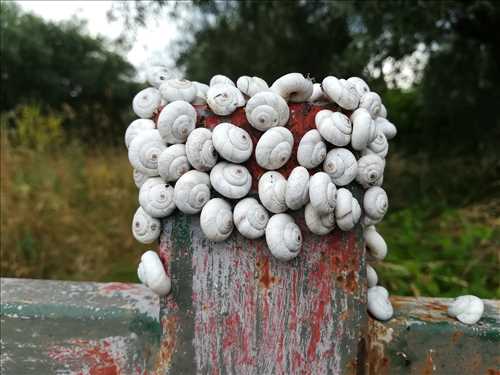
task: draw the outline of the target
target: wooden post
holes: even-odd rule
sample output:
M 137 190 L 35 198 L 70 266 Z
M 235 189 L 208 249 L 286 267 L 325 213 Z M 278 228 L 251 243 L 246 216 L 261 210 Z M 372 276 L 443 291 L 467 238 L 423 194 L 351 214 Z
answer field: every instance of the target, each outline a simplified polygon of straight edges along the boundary
M 366 330 L 366 277 L 363 242 L 359 225 L 351 232 L 343 232 L 337 229 L 327 236 L 312 235 L 305 226 L 302 209 L 293 214 L 303 233 L 304 243 L 300 256 L 289 262 L 282 262 L 272 258 L 264 239 L 247 240 L 235 231 L 227 241 L 216 243 L 207 240 L 200 229 L 198 215 L 191 216 L 178 213 L 164 221 L 159 251 L 167 272 L 172 278 L 173 292 L 161 301 L 160 314 L 162 328 L 161 365 L 167 374 L 343 374 L 355 373 Z M 314 116 L 323 106 L 302 103 L 290 105 L 291 114 L 288 126 L 295 138 L 294 154 L 303 134 L 314 127 Z M 215 116 L 204 107 L 198 107 L 199 126 L 212 127 L 222 122 L 230 122 L 247 130 L 256 144 L 261 133 L 249 126 L 242 108 L 229 117 Z M 253 193 L 263 171 L 252 158 L 245 164 L 253 175 Z M 279 171 L 286 177 L 297 164 L 294 156 L 291 161 Z M 359 198 L 363 191 L 354 184 L 348 188 Z M 331 104 L 325 108 L 339 110 L 335 105 Z

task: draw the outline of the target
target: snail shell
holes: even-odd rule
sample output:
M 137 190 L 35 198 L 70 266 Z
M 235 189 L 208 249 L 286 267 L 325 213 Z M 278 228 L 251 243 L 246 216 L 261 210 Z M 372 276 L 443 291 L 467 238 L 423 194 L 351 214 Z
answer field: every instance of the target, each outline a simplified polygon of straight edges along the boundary
M 329 76 L 324 78 L 322 82 L 322 87 L 323 91 L 327 96 L 341 107 L 348 110 L 354 110 L 358 105 L 359 101 L 359 97 L 355 88 L 353 84 L 348 82 L 344 80 L 340 80 L 333 76 Z
M 224 162 L 220 162 L 214 166 L 210 173 L 210 181 L 214 189 L 222 195 L 231 199 L 238 199 L 247 195 L 250 190 L 252 182 L 252 178 L 246 167 L 241 165 Z
M 249 239 L 257 239 L 264 235 L 267 224 L 269 219 L 269 215 L 262 205 L 261 206 L 255 198 L 246 198 L 239 201 L 234 207 L 233 218 L 235 224 L 239 232 L 245 237 Z
M 201 211 L 202 208 L 210 198 L 210 179 L 208 174 L 206 173 L 194 170 L 190 170 L 181 176 L 176 183 L 174 190 L 174 201 L 179 210 L 187 214 L 195 214 Z
M 185 145 L 181 144 L 176 144 L 166 148 L 160 155 L 158 161 L 158 170 L 159 174 L 165 181 L 170 182 L 176 181 L 178 178 L 191 169 L 186 154 Z
M 249 159 L 252 153 L 253 145 L 250 135 L 243 129 L 230 123 L 220 123 L 213 129 L 212 138 L 213 145 L 221 157 L 229 161 L 236 163 L 242 163 Z
M 255 150 L 255 155 L 257 163 L 262 167 L 269 170 L 274 170 L 283 166 L 289 159 L 292 153 L 293 141 L 293 135 L 289 130 L 283 127 L 275 127 L 268 130 L 260 137 Z
M 361 215 L 361 208 L 357 200 L 353 197 L 351 192 L 344 188 L 340 188 L 337 192 L 337 201 L 335 209 L 335 217 L 338 226 L 341 230 L 346 231 L 353 229 L 356 224 L 359 220 Z
M 352 127 L 351 144 L 354 150 L 362 150 L 366 148 L 370 142 L 374 140 L 376 136 L 376 127 L 374 122 L 369 113 L 363 108 L 359 108 L 351 114 Z
M 367 278 L 368 288 L 372 287 L 377 285 L 378 281 L 378 276 L 374 268 L 368 264 L 366 266 Z
M 231 79 L 224 75 L 222 75 L 218 74 L 220 75 L 215 75 L 211 78 L 209 82 L 209 86 L 213 86 L 217 84 L 226 84 L 230 85 L 235 86 L 235 84 Z
M 141 283 L 148 287 L 155 293 L 160 296 L 165 296 L 171 292 L 171 280 L 166 273 L 162 263 L 157 253 L 153 251 L 149 250 L 142 255 L 138 268 L 137 273 Z
M 183 79 L 169 79 L 161 84 L 159 89 L 162 97 L 165 101 L 169 102 L 178 101 L 182 101 L 191 102 L 195 100 L 197 92 L 197 87 L 190 81 Z
M 241 92 L 249 97 L 253 97 L 255 95 L 260 92 L 269 90 L 267 82 L 261 78 L 257 77 L 243 76 L 237 79 L 237 87 Z
M 358 169 L 356 179 L 363 187 L 367 188 L 373 186 L 381 186 L 383 182 L 383 176 L 385 165 L 385 161 L 377 155 L 373 154 L 369 154 L 361 157 L 358 161 Z
M 129 160 L 134 169 L 149 176 L 158 176 L 158 160 L 160 155 L 166 148 L 157 129 L 153 129 L 151 130 L 144 130 L 133 139 L 129 146 L 128 154 Z
M 378 260 L 382 260 L 386 257 L 387 253 L 387 245 L 385 241 L 381 235 L 377 232 L 375 226 L 371 225 L 364 228 L 363 233 L 364 240 L 368 251 L 372 257 Z
M 335 112 L 328 110 L 320 110 L 315 117 L 315 124 L 322 137 L 330 143 L 336 146 L 344 146 L 348 145 L 351 139 L 352 127 L 351 122 L 347 116 L 339 112 Z
M 293 169 L 288 178 L 287 183 L 285 198 L 286 205 L 292 210 L 296 210 L 304 206 L 309 200 L 309 181 L 310 177 L 307 169 L 301 166 L 300 166 Z
M 484 304 L 482 300 L 477 297 L 473 295 L 466 295 L 457 297 L 449 306 L 448 309 L 448 315 L 457 319 L 463 323 L 468 324 L 474 324 L 478 322 L 481 318 L 483 314 L 484 310 Z
M 359 108 L 363 108 L 367 110 L 373 119 L 374 119 L 379 116 L 380 111 L 381 109 L 381 105 L 382 105 L 380 96 L 377 93 L 373 92 L 368 92 L 363 95 L 360 100 L 359 107 Z
M 148 119 L 152 117 L 154 113 L 160 106 L 161 100 L 161 96 L 159 90 L 155 88 L 152 87 L 141 90 L 134 98 L 132 104 L 133 110 L 136 115 L 141 118 Z
M 397 133 L 397 129 L 396 126 L 385 118 L 378 116 L 375 120 L 375 125 L 377 130 L 382 132 L 386 137 L 389 140 L 395 137 Z
M 379 223 L 382 220 L 386 213 L 388 208 L 388 200 L 387 193 L 380 187 L 376 186 L 370 188 L 365 192 L 363 200 L 363 206 L 365 214 L 364 223 L 366 225 L 371 225 Z
M 387 110 L 384 104 L 382 102 L 381 107 L 379 112 L 379 116 L 383 118 L 387 118 Z
M 305 78 L 302 74 L 298 73 L 289 73 L 277 79 L 271 86 L 271 90 L 275 92 L 282 97 L 287 101 L 294 102 L 304 102 L 308 100 L 311 96 L 313 92 L 313 85 L 311 80 Z
M 206 203 L 202 209 L 200 216 L 200 226 L 203 232 L 208 239 L 217 242 L 222 241 L 228 238 L 232 232 L 234 226 L 233 221 L 233 216 L 230 204 L 223 199 L 219 198 L 213 198 Z
M 319 215 L 324 215 L 334 212 L 336 204 L 336 196 L 337 190 L 335 185 L 328 174 L 324 172 L 317 172 L 310 178 L 309 185 L 309 196 L 311 205 Z
M 134 182 L 137 187 L 137 188 L 141 188 L 141 187 L 147 179 L 152 177 L 139 171 L 135 169 L 133 171 L 133 176 Z
M 230 114 L 234 112 L 237 108 L 245 105 L 245 100 L 242 93 L 233 85 L 225 83 L 219 83 L 214 85 L 211 85 L 207 92 L 207 103 L 213 112 L 218 115 L 225 116 Z
M 313 90 L 311 96 L 308 100 L 310 102 L 316 102 L 325 101 L 327 100 L 326 96 L 325 96 L 320 83 L 314 83 L 313 86 Z
M 348 150 L 344 148 L 334 148 L 328 152 L 323 167 L 324 171 L 328 174 L 335 185 L 340 186 L 345 186 L 354 180 L 357 174 L 358 167 L 355 156 Z
M 377 134 L 375 138 L 372 142 L 368 144 L 366 149 L 362 150 L 362 155 L 375 154 L 382 158 L 385 158 L 388 152 L 389 145 L 386 136 L 379 130 L 377 130 Z
M 194 168 L 203 172 L 209 171 L 217 163 L 218 155 L 212 141 L 212 132 L 205 128 L 195 128 L 189 135 L 186 142 L 185 148 L 188 161 Z
M 158 120 L 158 130 L 165 143 L 172 144 L 185 143 L 190 132 L 195 128 L 197 116 L 196 111 L 192 105 L 185 101 L 179 100 L 170 103 L 165 106 L 160 113 Z
M 315 129 L 312 129 L 306 132 L 300 141 L 297 151 L 297 160 L 300 165 L 304 167 L 309 169 L 317 167 L 318 165 L 322 163 L 326 156 L 327 152 L 326 144 L 323 141 L 319 131 Z
M 139 207 L 136 211 L 133 218 L 132 225 L 132 232 L 135 239 L 140 242 L 146 244 L 152 243 L 159 238 L 161 229 L 161 225 L 160 220 L 152 217 L 144 211 L 143 207 Z
M 194 81 L 192 82 L 196 89 L 196 96 L 194 100 L 192 102 L 193 105 L 201 105 L 206 104 L 207 97 L 207 93 L 209 88 L 209 86 L 205 84 L 198 82 Z
M 260 178 L 258 188 L 259 199 L 267 210 L 274 213 L 281 213 L 287 211 L 286 198 L 286 194 L 287 180 L 278 172 L 270 171 L 263 174 Z
M 127 128 L 125 134 L 125 144 L 127 148 L 128 148 L 131 142 L 135 137 L 138 134 L 144 130 L 150 129 L 155 129 L 155 124 L 152 120 L 146 119 L 135 119 Z
M 375 319 L 382 321 L 386 321 L 390 319 L 393 315 L 393 308 L 389 299 L 389 295 L 387 289 L 381 286 L 374 286 L 369 288 L 368 287 L 367 298 L 367 306 L 368 310 Z
M 147 80 L 150 85 L 156 88 L 159 88 L 163 82 L 164 82 L 171 78 L 171 74 L 170 73 L 166 67 L 161 65 L 156 65 L 149 67 L 147 70 Z
M 351 84 L 355 89 L 360 99 L 362 96 L 370 91 L 369 87 L 365 81 L 359 77 L 351 77 L 347 79 L 347 82 Z
M 141 206 L 147 214 L 154 218 L 163 218 L 168 216 L 175 210 L 174 195 L 174 188 L 166 183 L 159 177 L 154 178 L 150 178 L 141 186 L 139 193 L 139 202 Z
M 271 91 L 264 91 L 256 94 L 249 99 L 245 108 L 246 115 L 247 119 L 253 127 L 261 131 L 265 131 L 275 126 L 285 126 L 289 118 L 289 108 L 286 102 L 282 97 Z
M 287 214 L 275 214 L 269 220 L 265 232 L 267 245 L 270 251 L 275 258 L 286 261 L 296 257 L 299 253 L 302 245 L 302 235 L 300 229 L 291 216 Z
M 306 225 L 311 232 L 318 235 L 326 235 L 334 229 L 335 225 L 335 216 L 333 212 L 328 213 L 321 215 L 315 210 L 311 203 L 306 205 L 304 213 Z

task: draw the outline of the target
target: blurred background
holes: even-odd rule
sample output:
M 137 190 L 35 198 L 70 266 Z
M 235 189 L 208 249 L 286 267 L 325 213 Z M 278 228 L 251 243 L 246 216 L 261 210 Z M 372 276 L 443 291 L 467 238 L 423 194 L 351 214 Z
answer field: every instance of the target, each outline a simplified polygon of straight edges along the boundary
M 284 73 L 298 71 L 319 82 L 327 75 L 363 77 L 382 97 L 391 121 L 398 126 L 398 136 L 391 143 L 384 185 L 389 194 L 391 207 L 379 229 L 389 244 L 389 256 L 376 267 L 383 284 L 395 295 L 453 296 L 469 293 L 485 298 L 500 298 L 500 32 L 500 3 L 494 1 L 446 2 L 398 1 L 308 2 L 304 1 L 176 2 L 158 1 L 1 1 L 1 275 L 11 277 L 111 281 L 136 281 L 136 263 L 147 246 L 138 244 L 131 235 L 130 223 L 137 204 L 137 193 L 123 140 L 124 130 L 134 118 L 130 107 L 133 96 L 146 85 L 143 71 L 153 62 L 168 65 L 175 73 L 205 83 L 217 72 L 235 79 L 242 75 L 258 75 L 270 83 Z

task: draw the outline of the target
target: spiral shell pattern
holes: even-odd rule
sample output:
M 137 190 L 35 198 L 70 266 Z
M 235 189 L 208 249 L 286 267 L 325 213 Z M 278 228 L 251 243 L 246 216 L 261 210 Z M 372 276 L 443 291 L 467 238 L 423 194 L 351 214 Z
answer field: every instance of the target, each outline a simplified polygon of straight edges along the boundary
M 239 201 L 234 207 L 233 216 L 234 223 L 241 234 L 245 237 L 251 239 L 256 239 L 263 236 L 269 219 L 269 215 L 262 205 L 254 198 L 246 198 Z
M 151 243 L 158 239 L 160 235 L 161 227 L 160 220 L 152 217 L 144 211 L 143 207 L 139 207 L 134 215 L 132 223 L 132 232 L 136 240 L 142 243 L 147 244 Z
M 293 141 L 293 135 L 289 130 L 283 127 L 275 127 L 266 131 L 259 140 L 256 147 L 255 154 L 257 163 L 262 167 L 269 170 L 274 170 L 283 166 L 289 159 L 292 153 Z
M 275 213 L 281 213 L 287 211 L 286 198 L 286 194 L 287 180 L 278 172 L 270 171 L 263 174 L 260 178 L 258 186 L 258 194 L 261 202 L 268 211 Z
M 383 188 L 376 186 L 367 189 L 364 195 L 363 202 L 363 206 L 365 214 L 364 223 L 366 225 L 371 225 L 379 223 L 384 217 L 387 211 L 388 207 L 388 199 L 387 194 Z
M 351 122 L 348 117 L 340 112 L 335 112 L 328 110 L 320 110 L 315 117 L 315 123 L 318 130 L 322 137 L 330 143 L 336 146 L 344 146 L 348 145 L 351 139 L 352 127 Z
M 309 196 L 312 207 L 317 211 L 320 216 L 334 212 L 336 204 L 336 196 L 337 190 L 335 185 L 328 174 L 324 172 L 317 172 L 310 178 L 309 185 Z
M 197 116 L 194 107 L 186 101 L 179 100 L 170 103 L 165 106 L 161 112 L 158 119 L 158 130 L 164 142 L 168 144 L 174 144 L 185 143 L 191 131 L 195 129 Z
M 268 222 L 265 233 L 266 238 L 266 242 L 270 251 L 274 257 L 280 260 L 287 261 L 296 257 L 300 252 L 302 245 L 303 238 L 300 229 L 291 216 L 287 214 L 276 214 L 271 217 Z
M 140 188 L 148 178 L 152 177 L 139 171 L 135 169 L 133 171 L 133 179 L 135 184 L 137 188 Z
M 360 151 L 364 149 L 375 139 L 376 135 L 376 128 L 375 123 L 366 109 L 362 108 L 359 108 L 351 114 L 352 127 L 351 144 L 354 149 Z
M 327 152 L 326 144 L 323 141 L 319 131 L 315 129 L 312 129 L 306 132 L 300 141 L 297 151 L 297 160 L 300 165 L 304 167 L 309 169 L 314 168 L 321 164 L 324 160 L 326 156 Z
M 310 177 L 307 169 L 301 166 L 300 166 L 293 169 L 288 178 L 285 197 L 285 201 L 289 209 L 296 210 L 304 206 L 309 200 L 309 181 Z
M 233 221 L 233 216 L 230 204 L 223 199 L 219 198 L 213 198 L 206 203 L 202 209 L 200 216 L 200 226 L 203 232 L 208 239 L 217 242 L 222 241 L 228 238 L 232 232 L 234 226 Z
M 152 120 L 146 119 L 135 119 L 127 128 L 125 134 L 125 144 L 127 148 L 128 148 L 131 142 L 138 134 L 144 130 L 150 130 L 155 129 L 155 124 Z
M 370 143 L 368 145 L 366 149 L 362 150 L 362 155 L 375 154 L 382 158 L 385 158 L 388 152 L 389 145 L 386 136 L 381 132 L 383 131 L 378 130 L 375 139 Z
M 246 167 L 240 165 L 224 162 L 220 162 L 210 171 L 210 181 L 215 190 L 225 197 L 232 199 L 238 199 L 247 195 L 250 190 L 252 182 L 252 178 Z
M 152 117 L 154 113 L 160 106 L 161 101 L 161 97 L 160 92 L 155 88 L 151 87 L 141 90 L 134 98 L 132 104 L 134 113 L 141 118 L 148 119 Z
M 210 179 L 208 174 L 206 173 L 194 170 L 190 170 L 181 176 L 175 185 L 174 192 L 174 202 L 178 209 L 184 213 L 189 214 L 195 214 L 201 211 L 202 208 L 210 198 Z
M 364 228 L 363 232 L 363 236 L 366 246 L 368 253 L 374 258 L 378 260 L 382 260 L 386 257 L 387 253 L 387 245 L 385 241 L 381 235 L 377 232 L 375 226 L 371 225 Z
M 218 155 L 212 141 L 212 132 L 205 128 L 196 128 L 190 133 L 186 142 L 186 155 L 189 162 L 194 168 L 205 173 L 214 167 L 217 161 Z
M 158 162 L 158 170 L 159 174 L 165 181 L 170 182 L 176 181 L 179 178 L 185 173 L 191 169 L 187 158 L 185 149 L 185 145 L 181 144 L 176 144 L 166 148 L 160 155 Z
M 174 188 L 163 181 L 162 178 L 157 177 L 155 178 L 150 178 L 141 186 L 139 193 L 139 202 L 141 206 L 147 214 L 154 218 L 163 218 L 168 216 L 175 210 L 174 195 Z
M 264 91 L 269 90 L 268 83 L 267 85 L 266 81 L 258 77 L 243 76 L 237 79 L 237 88 L 244 94 L 249 97 L 252 97 L 258 93 Z
M 348 110 L 353 110 L 358 107 L 359 101 L 359 97 L 357 93 L 356 89 L 353 84 L 341 79 L 340 80 L 332 76 L 328 76 L 322 81 L 322 85 L 323 91 L 327 96 L 341 107 Z
M 358 161 L 358 169 L 356 179 L 363 187 L 367 188 L 373 186 L 381 186 L 383 182 L 383 176 L 385 165 L 385 161 L 377 155 L 373 154 L 369 154 L 361 157 Z
M 368 92 L 363 95 L 360 100 L 359 107 L 362 108 L 366 109 L 373 119 L 374 119 L 379 116 L 379 114 L 381 110 L 381 105 L 382 105 L 380 96 L 377 93 L 373 92 Z
M 375 120 L 375 124 L 377 131 L 381 131 L 386 137 L 389 140 L 395 137 L 397 133 L 397 131 L 396 126 L 385 118 L 378 116 Z
M 162 263 L 157 253 L 153 251 L 149 250 L 142 255 L 138 268 L 137 273 L 140 280 L 143 284 L 152 290 L 152 291 L 160 296 L 164 296 L 170 293 L 171 289 L 171 281 L 166 273 Z
M 344 148 L 334 148 L 328 152 L 323 167 L 324 171 L 328 174 L 335 185 L 340 186 L 345 186 L 354 180 L 357 174 L 358 165 L 355 156 L 348 150 Z
M 214 113 L 218 115 L 225 116 L 230 114 L 234 112 L 237 108 L 245 105 L 245 100 L 242 93 L 233 85 L 221 83 L 213 85 L 211 85 L 207 92 L 207 103 L 210 108 Z
M 161 84 L 159 89 L 161 93 L 162 98 L 168 103 L 176 101 L 182 101 L 191 102 L 195 100 L 197 92 L 196 86 L 190 81 L 183 79 L 169 79 Z
M 227 84 L 233 86 L 235 86 L 235 83 L 228 77 L 224 75 L 218 74 L 219 75 L 215 75 L 210 79 L 209 84 L 209 86 L 213 86 L 219 84 Z
M 148 83 L 152 86 L 156 88 L 159 88 L 163 82 L 164 82 L 171 78 L 171 75 L 169 71 L 165 66 L 160 65 L 156 65 L 148 68 L 146 76 Z
M 157 130 L 144 130 L 133 139 L 129 146 L 128 154 L 130 162 L 133 168 L 149 176 L 158 176 L 158 160 L 160 155 L 166 148 Z
M 335 217 L 338 226 L 341 230 L 346 231 L 353 229 L 356 224 L 359 220 L 361 215 L 361 208 L 357 200 L 353 197 L 351 192 L 344 188 L 340 188 L 337 192 L 337 203 L 335 209 Z
M 192 102 L 193 105 L 201 105 L 206 104 L 207 97 L 207 93 L 209 88 L 209 86 L 205 84 L 199 82 L 193 81 L 193 84 L 196 88 L 196 94 L 195 98 Z
M 239 127 L 229 123 L 220 123 L 213 129 L 212 138 L 213 145 L 221 157 L 229 161 L 236 163 L 241 163 L 249 159 L 252 153 L 253 145 L 250 135 L 246 131 Z
M 280 96 L 273 92 L 265 91 L 256 94 L 249 99 L 245 108 L 246 115 L 247 119 L 253 127 L 261 131 L 265 131 L 275 126 L 285 126 L 289 118 L 289 108 L 285 100 Z
M 311 203 L 308 203 L 305 209 L 304 214 L 306 225 L 311 232 L 318 235 L 326 235 L 334 229 L 335 225 L 335 217 L 334 212 L 332 212 L 321 215 L 315 210 Z
M 370 92 L 369 86 L 367 84 L 364 80 L 358 77 L 351 77 L 347 79 L 347 82 L 352 85 L 355 89 L 357 93 L 359 98 L 360 98 L 365 94 L 369 92 Z
M 289 73 L 277 79 L 272 85 L 271 90 L 275 92 L 282 97 L 287 101 L 294 102 L 303 102 L 308 100 L 313 92 L 313 85 L 312 81 L 306 78 L 300 73 Z

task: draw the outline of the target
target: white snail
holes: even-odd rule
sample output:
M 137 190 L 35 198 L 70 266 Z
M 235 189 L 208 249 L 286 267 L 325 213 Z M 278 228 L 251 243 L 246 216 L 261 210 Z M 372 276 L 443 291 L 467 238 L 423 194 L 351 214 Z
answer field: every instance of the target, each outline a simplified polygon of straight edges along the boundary
M 152 243 L 159 238 L 161 230 L 161 225 L 160 220 L 152 217 L 144 211 L 143 207 L 139 207 L 136 211 L 133 218 L 132 225 L 132 232 L 135 239 L 140 242 L 146 244 Z
M 291 216 L 287 214 L 275 214 L 269 220 L 265 232 L 266 242 L 270 251 L 275 258 L 285 261 L 295 258 L 299 254 L 302 244 L 302 235 L 300 229 Z
M 234 112 L 237 108 L 245 105 L 245 100 L 242 93 L 233 85 L 225 83 L 220 83 L 213 85 L 211 85 L 207 92 L 207 103 L 210 108 L 214 113 L 218 115 L 225 116 L 230 114 Z
M 341 79 L 340 80 L 333 76 L 329 76 L 324 78 L 322 82 L 322 87 L 323 91 L 327 96 L 341 107 L 348 110 L 354 110 L 358 105 L 359 101 L 359 97 L 357 93 L 356 89 L 353 84 Z
M 391 303 L 389 299 L 389 295 L 388 290 L 381 286 L 374 286 L 369 288 L 368 287 L 367 298 L 367 306 L 368 310 L 375 319 L 383 321 L 386 321 L 392 318 L 394 312 Z
M 363 235 L 367 249 L 372 257 L 378 260 L 382 260 L 386 257 L 387 253 L 387 245 L 385 241 L 381 235 L 377 232 L 375 226 L 371 225 L 372 226 L 365 227 L 363 231 Z
M 326 235 L 334 229 L 335 225 L 335 216 L 333 212 L 328 213 L 320 215 L 314 208 L 311 203 L 308 203 L 304 211 L 304 215 L 306 224 L 309 230 L 313 233 L 319 235 Z
M 134 169 L 135 169 L 142 173 L 152 176 L 158 176 L 158 160 L 160 155 L 166 147 L 165 146 L 158 131 L 154 129 L 150 130 L 144 130 L 133 139 L 129 146 L 128 154 L 129 160 Z
M 347 83 L 348 82 L 354 86 L 359 97 L 360 98 L 365 94 L 369 92 L 370 92 L 369 86 L 367 84 L 364 80 L 359 77 L 351 77 L 347 79 Z
M 327 148 L 318 130 L 312 129 L 307 132 L 303 136 L 299 143 L 297 151 L 297 160 L 300 165 L 304 167 L 309 169 L 314 168 L 321 164 L 325 158 L 327 153 Z
M 209 86 L 205 84 L 198 82 L 194 81 L 192 82 L 196 89 L 196 94 L 195 98 L 192 102 L 193 105 L 201 105 L 206 104 L 207 97 L 207 93 L 209 88 Z
M 135 169 L 133 171 L 133 179 L 135 184 L 137 188 L 140 188 L 148 178 L 153 177 L 146 174 Z
M 185 143 L 189 134 L 195 128 L 197 117 L 196 111 L 192 105 L 185 101 L 177 100 L 166 105 L 162 110 L 158 118 L 158 130 L 165 143 L 172 144 Z
M 366 109 L 363 108 L 359 108 L 351 114 L 352 127 L 351 144 L 354 149 L 359 151 L 364 149 L 375 139 L 376 135 L 376 128 L 375 123 Z
M 165 181 L 170 182 L 176 181 L 178 178 L 191 169 L 191 167 L 188 161 L 184 144 L 175 144 L 168 147 L 160 154 L 158 161 L 158 170 L 159 174 Z
M 377 285 L 378 281 L 378 276 L 374 268 L 368 264 L 366 266 L 367 279 L 368 287 L 369 288 Z
M 387 118 L 387 110 L 384 104 L 382 102 L 379 114 L 379 116 L 383 118 Z
M 211 184 L 216 191 L 225 197 L 232 199 L 238 199 L 247 195 L 250 190 L 252 182 L 252 178 L 246 167 L 241 165 L 224 162 L 220 162 L 214 166 L 210 173 L 210 180 Z
M 363 187 L 367 188 L 373 186 L 381 186 L 383 182 L 383 176 L 385 165 L 385 161 L 376 154 L 370 154 L 361 157 L 358 161 L 358 169 L 356 179 Z
M 155 218 L 163 218 L 168 216 L 175 210 L 174 195 L 174 188 L 164 182 L 162 178 L 157 177 L 155 178 L 150 178 L 141 186 L 139 193 L 139 203 L 146 213 Z
M 351 122 L 348 117 L 340 112 L 334 112 L 330 110 L 321 110 L 316 114 L 315 119 L 316 128 L 317 128 L 323 138 L 330 143 L 336 146 L 344 146 L 348 145 L 351 139 L 352 127 Z
M 377 130 L 377 134 L 374 140 L 368 144 L 366 149 L 362 150 L 362 155 L 375 154 L 382 158 L 385 158 L 388 152 L 389 145 L 386 137 L 381 130 Z
M 323 172 L 317 172 L 310 178 L 309 185 L 309 197 L 312 207 L 317 211 L 319 215 L 323 215 L 334 212 L 336 204 L 336 196 L 337 190 L 335 185 L 327 173 Z
M 213 129 L 212 138 L 213 145 L 221 157 L 229 161 L 236 163 L 242 163 L 249 159 L 252 153 L 253 145 L 250 135 L 243 129 L 230 123 L 220 123 Z
M 286 198 L 286 194 L 287 180 L 278 172 L 270 171 L 263 174 L 260 178 L 258 186 L 258 191 L 259 199 L 267 210 L 274 213 L 281 213 L 287 211 Z
M 267 224 L 269 219 L 269 215 L 262 205 L 254 198 L 246 198 L 241 200 L 235 205 L 233 215 L 234 223 L 240 233 L 245 237 L 249 239 L 257 239 L 264 235 Z
M 255 95 L 260 92 L 269 90 L 268 83 L 267 85 L 266 81 L 258 77 L 243 76 L 237 79 L 237 88 L 244 94 L 249 97 L 253 97 Z
M 311 95 L 309 99 L 308 100 L 309 102 L 313 102 L 326 101 L 327 98 L 325 96 L 320 83 L 314 83 L 313 86 L 313 90 Z
M 257 163 L 262 167 L 269 170 L 274 170 L 283 166 L 289 159 L 292 153 L 293 141 L 294 141 L 292 133 L 287 129 L 283 127 L 275 127 L 268 130 L 260 137 L 255 150 L 255 155 Z
M 375 119 L 375 125 L 377 130 L 382 132 L 386 137 L 389 140 L 395 137 L 397 133 L 397 129 L 395 125 L 386 119 L 386 118 L 380 116 Z
M 148 68 L 146 77 L 149 84 L 155 88 L 159 88 L 163 82 L 164 82 L 171 78 L 171 74 L 170 73 L 166 67 L 161 65 L 155 65 Z
M 125 144 L 127 148 L 128 148 L 131 142 L 135 137 L 138 134 L 144 130 L 148 130 L 155 129 L 155 122 L 149 119 L 135 119 L 127 128 L 125 134 Z
M 213 86 L 217 84 L 228 84 L 234 86 L 235 86 L 235 83 L 228 77 L 227 76 L 218 74 L 219 75 L 214 75 L 210 80 L 209 82 L 209 86 Z
M 310 98 L 313 91 L 313 86 L 312 81 L 306 78 L 300 73 L 289 73 L 277 79 L 271 86 L 271 90 L 275 92 L 286 100 L 292 102 L 305 102 Z
M 134 98 L 132 104 L 134 112 L 138 117 L 148 119 L 152 117 L 154 113 L 160 106 L 161 101 L 161 97 L 160 92 L 155 88 L 151 87 L 141 90 Z
M 210 240 L 218 242 L 227 239 L 230 235 L 234 227 L 233 220 L 233 216 L 230 204 L 223 199 L 219 198 L 213 198 L 206 203 L 202 209 L 200 216 L 200 226 L 206 237 Z
M 371 225 L 379 223 L 382 220 L 386 213 L 388 208 L 388 200 L 387 193 L 381 187 L 375 186 L 376 187 L 371 187 L 365 192 L 363 200 L 363 205 L 365 216 L 363 221 L 364 225 Z
M 286 205 L 292 210 L 296 210 L 304 206 L 309 200 L 309 181 L 310 177 L 307 169 L 301 166 L 298 166 L 293 169 L 288 178 L 287 183 L 285 198 Z
M 162 263 L 157 253 L 150 250 L 141 255 L 141 260 L 138 266 L 137 273 L 138 277 L 142 284 L 143 284 L 149 288 L 155 293 L 160 296 L 165 296 L 169 294 L 171 290 L 171 280 L 166 273 Z
M 381 109 L 381 105 L 382 105 L 380 96 L 377 93 L 373 92 L 369 92 L 360 97 L 359 108 L 363 108 L 367 110 L 371 116 L 374 120 L 377 116 L 378 117 Z
M 200 171 L 192 170 L 182 175 L 175 184 L 174 193 L 174 202 L 178 209 L 184 213 L 189 214 L 195 214 L 201 211 L 202 208 L 210 198 L 210 178 L 208 174 Z
M 285 126 L 289 118 L 289 108 L 286 102 L 282 97 L 275 93 L 270 91 L 263 92 L 260 92 L 251 97 L 248 101 L 245 110 L 247 119 L 253 127 L 261 131 L 265 131 L 270 128 L 276 126 Z
M 354 180 L 357 174 L 358 167 L 355 156 L 348 150 L 344 148 L 334 148 L 328 152 L 323 167 L 324 170 L 330 177 L 336 186 L 345 186 Z
M 481 318 L 484 311 L 484 305 L 483 301 L 479 298 L 475 296 L 471 295 L 458 296 L 449 306 L 448 309 L 448 315 L 457 319 L 463 323 L 468 324 L 474 324 L 478 322 Z
M 194 169 L 205 172 L 213 168 L 217 162 L 218 156 L 212 141 L 212 133 L 209 129 L 203 128 L 196 128 L 188 136 L 185 147 L 187 159 Z
M 357 200 L 353 197 L 351 192 L 344 188 L 340 188 L 337 192 L 337 200 L 335 210 L 335 218 L 338 226 L 341 230 L 346 231 L 353 229 L 356 224 L 359 220 L 361 215 L 361 208 Z
M 190 81 L 183 79 L 169 79 L 161 84 L 159 89 L 162 97 L 165 101 L 170 102 L 181 100 L 187 102 L 191 102 L 195 100 L 197 93 L 197 87 Z

